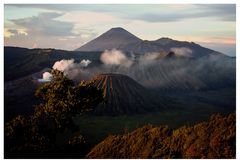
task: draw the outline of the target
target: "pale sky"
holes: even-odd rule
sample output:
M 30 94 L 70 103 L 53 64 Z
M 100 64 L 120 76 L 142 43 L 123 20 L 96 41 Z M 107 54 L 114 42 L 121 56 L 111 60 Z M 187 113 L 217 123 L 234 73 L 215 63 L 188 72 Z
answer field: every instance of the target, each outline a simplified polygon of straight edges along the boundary
M 48 4 L 44 5 L 4 5 L 4 46 L 15 46 L 31 48 L 53 48 L 69 50 L 73 50 L 79 47 L 85 43 L 95 38 L 113 27 L 121 27 L 127 30 L 143 40 L 155 40 L 164 37 L 168 37 L 182 41 L 192 41 L 204 46 L 224 53 L 232 56 L 236 56 L 236 6 L 223 4 L 219 5 L 214 4 L 198 5 L 183 4 L 179 5 L 126 5 L 67 5 Z

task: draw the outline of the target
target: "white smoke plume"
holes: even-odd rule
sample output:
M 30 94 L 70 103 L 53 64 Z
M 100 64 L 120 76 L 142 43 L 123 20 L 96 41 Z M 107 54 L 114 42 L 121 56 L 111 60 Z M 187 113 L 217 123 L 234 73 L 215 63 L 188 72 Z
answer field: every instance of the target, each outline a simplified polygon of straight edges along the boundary
M 88 72 L 88 70 L 84 69 L 93 61 L 87 60 L 84 59 L 79 62 L 81 63 L 76 63 L 74 59 L 67 60 L 63 59 L 63 60 L 55 62 L 55 63 L 52 68 L 63 72 L 67 76 L 71 79 L 77 79 L 81 78 L 82 79 L 86 79 L 90 76 L 90 72 Z
M 52 74 L 48 72 L 44 72 L 42 75 L 42 79 L 38 79 L 39 82 L 48 82 L 52 80 L 53 76 Z
M 161 56 L 161 55 L 165 55 L 164 54 L 158 53 L 147 53 L 144 55 L 139 57 L 139 64 L 142 65 L 147 65 L 152 64 L 158 60 Z
M 91 73 L 86 70 L 82 70 L 85 68 L 91 63 L 93 62 L 87 59 L 86 60 L 84 59 L 79 62 L 81 63 L 75 63 L 75 60 L 73 59 L 68 60 L 64 59 L 63 60 L 57 61 L 54 64 L 52 68 L 56 70 L 58 70 L 64 72 L 64 75 L 68 76 L 71 79 L 77 79 L 79 78 L 84 79 L 89 78 L 89 74 Z M 46 82 L 51 81 L 53 77 L 51 73 L 47 72 L 45 72 L 43 73 L 43 77 L 42 79 L 38 79 L 39 82 Z
M 190 49 L 185 47 L 180 47 L 182 48 L 171 48 L 170 50 L 174 52 L 176 55 L 190 57 L 192 56 L 192 52 L 194 52 Z
M 84 59 L 80 62 L 81 66 L 86 67 L 91 63 L 93 63 L 91 61 L 87 59 L 87 60 Z
M 74 64 L 74 59 L 67 60 L 63 59 L 63 60 L 55 62 L 55 63 L 52 68 L 57 70 L 65 72 L 66 71 L 77 66 L 75 62 Z
M 52 74 L 48 72 L 44 72 L 43 75 L 43 79 L 46 80 L 52 80 L 53 76 Z
M 63 59 L 63 60 L 55 62 L 55 63 L 52 68 L 60 71 L 66 72 L 66 71 L 78 68 L 87 67 L 91 62 L 91 61 L 87 59 L 88 60 L 83 59 L 80 63 L 75 63 L 75 60 L 73 59 L 67 60 Z
M 112 50 L 105 50 L 104 53 L 101 54 L 100 59 L 105 65 L 114 66 L 119 66 L 130 67 L 133 63 L 133 61 L 127 57 L 124 53 L 118 50 L 114 49 Z

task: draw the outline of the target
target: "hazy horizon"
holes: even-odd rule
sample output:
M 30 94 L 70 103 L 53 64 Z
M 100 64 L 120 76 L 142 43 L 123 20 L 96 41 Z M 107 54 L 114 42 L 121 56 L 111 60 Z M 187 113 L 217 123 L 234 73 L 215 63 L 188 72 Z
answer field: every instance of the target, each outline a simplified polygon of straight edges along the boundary
M 74 50 L 112 28 L 117 27 L 122 27 L 141 39 L 146 40 L 155 40 L 165 36 L 176 40 L 194 42 L 203 46 L 226 54 L 232 56 L 236 56 L 236 5 L 230 4 L 213 5 L 209 4 L 203 5 L 155 5 L 79 5 L 62 5 L 52 4 L 40 5 L 4 5 L 4 46 L 13 46 L 31 48 L 51 48 L 69 50 Z

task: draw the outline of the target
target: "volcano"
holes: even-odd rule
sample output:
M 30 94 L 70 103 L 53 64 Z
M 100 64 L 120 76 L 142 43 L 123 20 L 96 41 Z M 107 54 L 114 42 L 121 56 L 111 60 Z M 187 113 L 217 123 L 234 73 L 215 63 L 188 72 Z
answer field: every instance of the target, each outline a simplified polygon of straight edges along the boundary
M 125 75 L 119 74 L 114 74 L 108 73 L 110 74 L 102 74 L 98 75 L 90 81 L 99 89 L 102 89 L 103 91 L 105 101 L 100 104 L 94 111 L 95 114 L 100 115 L 111 115 L 116 116 L 114 115 L 131 114 L 142 113 L 152 111 L 160 110 L 165 108 L 164 101 L 158 98 L 158 96 L 138 83 L 136 81 Z
M 175 49 L 178 53 L 179 52 L 184 50 L 190 52 L 190 56 L 194 58 L 198 58 L 206 56 L 220 56 L 224 57 L 225 55 L 223 53 L 212 50 L 201 46 L 193 42 L 184 41 L 180 41 L 165 37 L 163 37 L 153 41 L 145 40 L 143 40 L 134 35 L 126 30 L 120 27 L 116 27 L 118 28 L 112 28 L 98 37 L 89 42 L 77 49 L 75 50 L 77 51 L 81 51 L 92 52 L 110 50 L 115 49 L 120 50 L 124 52 L 130 53 L 141 54 L 157 52 L 169 52 Z
M 118 28 L 113 28 L 104 33 L 95 39 L 91 41 L 77 49 L 75 50 L 78 51 L 102 51 L 106 50 L 117 49 L 122 46 L 133 43 L 136 43 L 141 41 L 141 39 L 140 39 L 123 28 L 117 27 Z

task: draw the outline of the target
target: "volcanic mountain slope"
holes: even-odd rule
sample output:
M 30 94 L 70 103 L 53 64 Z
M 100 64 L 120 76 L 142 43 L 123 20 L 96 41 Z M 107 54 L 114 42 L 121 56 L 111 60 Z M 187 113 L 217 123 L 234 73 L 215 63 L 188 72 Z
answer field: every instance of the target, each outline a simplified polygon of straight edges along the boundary
M 140 39 L 124 29 L 119 27 L 117 28 L 113 28 L 106 32 L 101 35 L 95 39 L 91 41 L 77 49 L 75 50 L 78 51 L 101 51 L 113 49 L 117 49 L 121 46 L 125 46 L 124 45 L 136 42 L 140 42 L 142 40 Z
M 165 100 L 157 96 L 135 81 L 129 77 L 124 75 L 118 74 L 100 74 L 90 81 L 98 88 L 103 90 L 105 101 L 98 106 L 95 110 L 94 113 L 98 115 L 114 115 L 129 114 L 144 113 L 144 112 L 160 110 L 165 108 Z
M 225 55 L 221 53 L 201 46 L 193 42 L 181 41 L 174 40 L 169 38 L 163 37 L 157 40 L 152 41 L 144 40 L 139 39 L 138 37 L 130 33 L 126 30 L 122 28 L 118 27 L 119 28 L 113 28 L 96 38 L 77 49 L 75 50 L 78 51 L 102 51 L 107 50 L 116 49 L 129 53 L 142 54 L 156 52 L 161 52 L 166 51 L 164 52 L 174 51 L 178 53 L 183 54 L 187 53 L 187 55 L 196 58 L 215 55 L 223 56 Z
M 164 51 L 163 47 L 156 43 L 151 41 L 144 40 L 142 41 L 136 42 L 124 45 L 119 47 L 118 49 L 126 52 L 141 54 L 156 52 L 160 52 Z
M 235 88 L 236 82 L 236 59 L 229 57 L 225 57 L 217 58 L 213 56 L 211 57 L 203 57 L 198 59 L 179 57 L 176 54 L 170 53 L 162 59 L 155 59 L 150 63 L 146 62 L 145 64 L 140 62 L 140 63 L 131 67 L 131 71 L 125 70 L 124 73 L 140 83 L 141 84 L 146 87 L 155 89 L 158 88 L 162 90 L 200 90 L 215 89 L 224 88 L 228 87 Z
M 224 57 L 225 55 L 219 52 L 203 47 L 198 44 L 194 43 L 195 42 L 182 41 L 174 40 L 170 38 L 163 37 L 159 39 L 151 42 L 158 44 L 158 46 L 162 48 L 163 51 L 173 51 L 177 54 L 178 53 L 187 53 L 192 57 L 196 58 L 208 56 L 220 56 Z
M 236 158 L 236 114 L 229 114 L 228 116 L 224 116 L 216 115 L 211 117 L 209 121 L 205 122 L 199 123 L 193 126 L 184 126 L 178 129 L 174 130 L 171 129 L 166 126 L 154 127 L 149 125 L 139 128 L 134 131 L 130 133 L 126 133 L 123 135 L 110 135 L 104 140 L 93 148 L 87 156 L 89 158 L 102 158 L 106 159 L 121 158 L 127 159 L 140 158 L 196 158 L 230 158 Z

